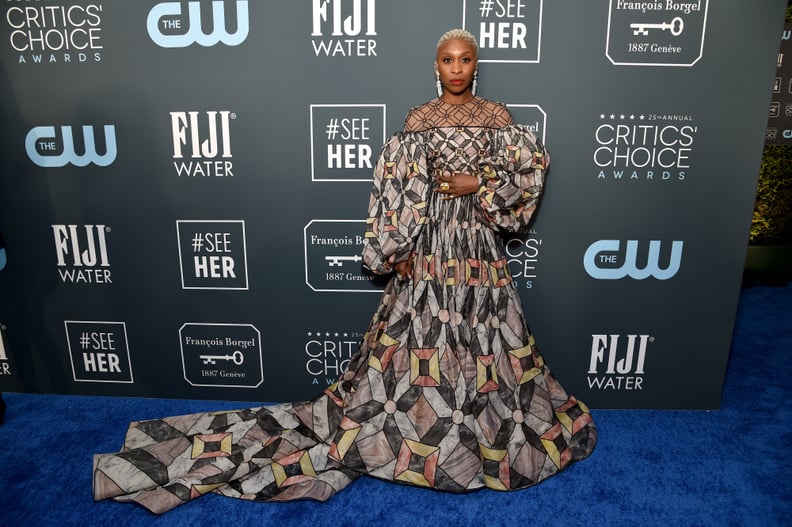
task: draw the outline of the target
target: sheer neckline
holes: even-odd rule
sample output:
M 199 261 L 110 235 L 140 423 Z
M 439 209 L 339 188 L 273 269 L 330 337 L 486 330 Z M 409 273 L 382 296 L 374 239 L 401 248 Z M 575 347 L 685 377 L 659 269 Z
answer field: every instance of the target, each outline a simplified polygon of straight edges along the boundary
M 467 105 L 473 103 L 477 98 L 475 95 L 468 100 L 462 103 L 452 103 L 445 101 L 440 97 L 436 98 L 441 104 L 449 106 L 459 107 Z

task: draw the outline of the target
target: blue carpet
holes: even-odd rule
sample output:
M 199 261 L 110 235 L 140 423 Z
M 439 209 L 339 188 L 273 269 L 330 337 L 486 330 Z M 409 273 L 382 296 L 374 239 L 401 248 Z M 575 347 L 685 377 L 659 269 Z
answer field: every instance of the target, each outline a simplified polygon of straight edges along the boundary
M 258 403 L 141 399 L 25 394 L 5 394 L 9 409 L 0 431 L 0 526 L 154 525 L 277 525 L 344 526 L 349 525 L 416 526 L 421 524 L 494 526 L 526 524 L 540 526 L 792 526 L 792 464 L 787 447 L 792 446 L 792 416 L 789 405 L 792 396 L 790 354 L 792 347 L 792 287 L 758 286 L 742 290 L 721 411 L 594 411 L 600 439 L 593 456 L 533 488 L 511 493 L 483 490 L 463 495 L 446 494 L 362 478 L 328 502 L 252 503 L 208 495 L 159 517 L 133 505 L 110 502 L 93 503 L 91 493 L 91 454 L 118 450 L 128 421 L 211 410 L 254 406 Z

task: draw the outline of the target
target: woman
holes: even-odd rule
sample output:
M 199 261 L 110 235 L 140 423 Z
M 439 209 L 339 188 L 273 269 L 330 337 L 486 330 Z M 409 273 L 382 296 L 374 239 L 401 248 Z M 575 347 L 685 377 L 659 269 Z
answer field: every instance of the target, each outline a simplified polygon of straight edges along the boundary
M 452 30 L 439 39 L 436 60 L 438 98 L 409 111 L 404 130 L 385 143 L 376 165 L 363 255 L 365 265 L 375 273 L 397 273 L 387 286 L 360 349 L 341 379 L 313 401 L 236 411 L 194 415 L 132 423 L 121 454 L 96 455 L 94 462 L 94 498 L 134 501 L 158 514 L 207 492 L 253 500 L 280 501 L 307 498 L 325 501 L 361 474 L 458 493 L 482 487 L 506 490 L 531 486 L 592 452 L 597 435 L 587 407 L 566 394 L 548 371 L 527 328 L 497 229 L 517 230 L 527 225 L 536 207 L 549 157 L 534 134 L 514 124 L 506 106 L 475 96 L 478 51 L 474 36 L 462 30 Z

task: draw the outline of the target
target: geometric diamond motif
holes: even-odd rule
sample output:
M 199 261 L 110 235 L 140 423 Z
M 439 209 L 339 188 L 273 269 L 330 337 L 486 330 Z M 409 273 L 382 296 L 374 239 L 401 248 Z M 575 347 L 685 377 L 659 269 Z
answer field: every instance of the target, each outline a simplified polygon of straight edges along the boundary
M 436 471 L 440 453 L 440 448 L 436 446 L 427 445 L 405 438 L 402 443 L 394 471 L 394 479 L 426 487 L 433 487 L 435 482 Z
M 489 285 L 488 270 L 486 263 L 477 259 L 469 258 L 466 259 L 465 272 L 465 285 L 472 287 L 476 287 Z
M 304 450 L 300 450 L 272 462 L 271 467 L 276 483 L 279 488 L 310 480 L 315 479 L 316 473 L 309 456 L 308 452 Z
M 563 436 L 561 423 L 557 423 L 540 437 L 541 441 L 547 452 L 548 456 L 559 469 L 563 468 L 570 462 L 572 455 L 570 450 Z
M 584 403 L 577 401 L 575 397 L 570 396 L 569 400 L 563 405 L 555 410 L 555 414 L 562 425 L 572 436 L 593 421 L 587 407 Z
M 477 369 L 476 388 L 479 393 L 485 393 L 497 390 L 498 388 L 498 380 L 497 373 L 494 361 L 494 355 L 483 355 L 477 357 L 476 367 Z
M 439 357 L 438 348 L 426 348 L 424 349 L 410 349 L 410 384 L 419 386 L 432 387 L 440 386 L 440 378 Z
M 231 455 L 233 434 L 229 432 L 224 433 L 212 434 L 195 434 L 192 449 L 191 459 L 201 459 L 221 457 L 227 457 Z
M 489 263 L 489 270 L 491 278 L 493 281 L 493 287 L 497 288 L 502 287 L 510 283 L 512 279 L 509 271 L 508 262 L 505 258 Z
M 358 423 L 346 416 L 345 415 L 338 426 L 339 432 L 335 440 L 331 445 L 328 455 L 337 460 L 342 461 L 350 447 L 353 445 L 355 439 L 362 429 L 362 425 Z
M 427 399 L 424 394 L 421 394 L 414 404 L 406 413 L 419 436 L 421 438 L 432 428 L 439 418 L 432 406 Z
M 481 452 L 483 459 L 482 465 L 484 474 L 485 483 L 487 487 L 497 490 L 508 490 L 510 486 L 509 465 L 508 450 L 501 450 L 491 449 L 480 443 L 479 448 Z
M 532 356 L 531 346 L 529 345 L 520 348 L 508 351 L 510 362 L 515 375 L 516 380 L 520 385 L 530 381 L 541 373 L 541 369 L 534 367 L 534 362 Z
M 369 358 L 368 364 L 378 372 L 383 373 L 388 366 L 394 353 L 397 351 L 399 345 L 399 341 L 390 337 L 386 332 L 382 331 L 378 341 L 380 345 L 377 345 L 373 350 Z

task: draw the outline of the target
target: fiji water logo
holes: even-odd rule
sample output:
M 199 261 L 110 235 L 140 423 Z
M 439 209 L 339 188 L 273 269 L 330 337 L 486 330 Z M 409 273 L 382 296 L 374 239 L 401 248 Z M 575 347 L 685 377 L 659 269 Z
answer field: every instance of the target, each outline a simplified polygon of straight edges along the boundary
M 103 125 L 104 139 L 104 154 L 98 154 L 94 126 L 81 126 L 82 136 L 82 148 L 77 146 L 76 139 L 71 126 L 61 126 L 58 131 L 55 126 L 41 126 L 32 128 L 28 133 L 25 140 L 26 153 L 33 163 L 43 168 L 62 167 L 70 164 L 79 167 L 84 167 L 91 164 L 103 167 L 109 166 L 116 160 L 117 152 L 115 126 L 111 125 Z
M 628 277 L 638 280 L 642 280 L 651 277 L 661 280 L 667 280 L 676 275 L 680 268 L 684 241 L 673 241 L 668 263 L 665 267 L 661 267 L 661 241 L 655 240 L 650 241 L 648 252 L 644 257 L 639 250 L 639 242 L 635 240 L 627 240 L 625 251 L 621 251 L 621 242 L 617 240 L 600 240 L 590 245 L 584 254 L 584 267 L 587 273 L 593 278 L 601 280 L 616 280 Z
M 221 42 L 229 46 L 236 46 L 240 44 L 247 38 L 249 30 L 248 0 L 236 0 L 236 32 L 230 34 L 227 27 L 225 2 L 221 0 L 212 0 L 212 30 L 209 34 L 204 32 L 202 26 L 204 25 L 201 14 L 201 2 L 195 1 L 187 2 L 187 12 L 186 17 L 182 10 L 182 2 L 165 2 L 155 5 L 148 14 L 147 21 L 147 32 L 154 43 L 161 47 L 168 48 L 183 48 L 195 44 L 207 47 L 213 46 Z

